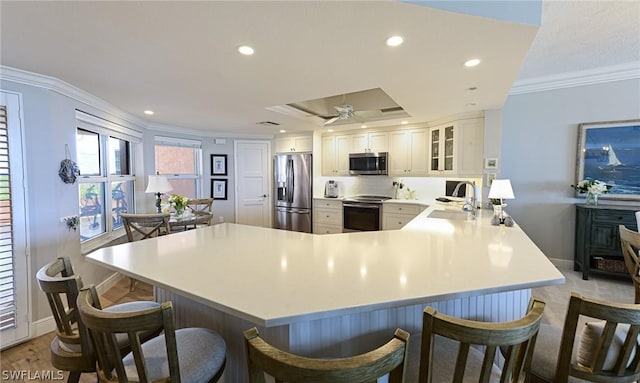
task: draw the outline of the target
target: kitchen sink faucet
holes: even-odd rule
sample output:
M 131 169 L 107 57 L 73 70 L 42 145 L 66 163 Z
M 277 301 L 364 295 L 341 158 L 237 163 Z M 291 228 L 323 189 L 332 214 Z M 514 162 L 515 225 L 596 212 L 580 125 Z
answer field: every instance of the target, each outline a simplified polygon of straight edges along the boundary
M 463 211 L 470 204 L 470 211 L 473 219 L 477 219 L 477 198 L 476 193 L 475 182 L 463 181 L 458 183 L 453 191 L 452 196 L 457 198 L 459 190 L 462 185 L 470 185 L 472 188 L 472 196 L 469 201 L 465 200 L 465 206 L 463 206 Z

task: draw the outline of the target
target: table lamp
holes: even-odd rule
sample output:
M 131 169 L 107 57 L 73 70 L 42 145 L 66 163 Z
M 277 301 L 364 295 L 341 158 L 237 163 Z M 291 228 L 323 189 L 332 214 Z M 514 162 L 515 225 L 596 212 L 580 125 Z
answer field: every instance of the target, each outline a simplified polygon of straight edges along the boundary
M 512 187 L 509 179 L 496 179 L 492 182 L 489 193 L 488 198 L 493 199 L 500 199 L 500 204 L 499 215 L 497 219 L 496 225 L 505 224 L 508 226 L 512 226 L 513 224 L 510 218 L 509 220 L 510 224 L 505 223 L 504 208 L 507 204 L 503 204 L 503 199 L 515 199 Z M 493 219 L 491 223 L 494 223 Z
M 161 195 L 172 190 L 173 190 L 171 185 L 168 180 L 166 176 L 157 174 L 159 175 L 149 175 L 148 181 L 148 185 L 145 193 L 154 193 L 156 196 L 156 201 L 155 205 L 157 208 L 157 212 L 161 214 Z

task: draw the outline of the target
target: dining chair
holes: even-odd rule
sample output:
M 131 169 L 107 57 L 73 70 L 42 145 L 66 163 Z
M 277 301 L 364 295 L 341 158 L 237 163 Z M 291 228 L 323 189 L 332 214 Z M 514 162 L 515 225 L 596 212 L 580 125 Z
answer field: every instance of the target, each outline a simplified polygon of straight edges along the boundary
M 192 211 L 192 213 L 195 217 L 195 221 L 193 224 L 194 229 L 200 226 L 207 226 L 211 225 L 212 217 L 212 210 L 213 198 L 204 198 L 200 199 L 190 199 L 187 201 L 187 205 Z
M 120 216 L 124 225 L 129 243 L 138 240 L 150 238 L 165 234 L 169 234 L 171 232 L 169 223 L 170 215 L 169 213 L 155 213 L 147 214 L 121 213 Z
M 637 382 L 640 378 L 640 346 L 637 341 L 640 330 L 640 304 L 608 302 L 584 297 L 574 292 L 570 296 L 568 309 L 563 328 L 558 332 L 549 326 L 541 327 L 532 363 L 532 382 L 564 383 L 569 382 Z
M 418 383 L 435 382 L 498 382 L 502 383 L 528 381 L 532 358 L 541 321 L 545 303 L 537 298 L 531 298 L 526 314 L 522 318 L 508 322 L 485 322 L 455 318 L 438 312 L 432 307 L 425 308 L 423 315 L 423 327 L 422 331 Z M 502 354 L 505 360 L 499 360 Z
M 170 213 L 156 213 L 146 214 L 124 213 L 119 214 L 126 232 L 128 241 L 133 242 L 137 240 L 141 240 L 154 237 L 165 234 L 170 234 L 171 230 L 169 222 L 170 217 Z M 130 291 L 134 291 L 136 282 L 135 278 L 130 278 Z
M 404 372 L 408 347 L 409 333 L 400 329 L 396 330 L 393 338 L 381 347 L 366 353 L 350 357 L 335 359 L 315 359 L 292 354 L 274 347 L 263 339 L 255 327 L 244 331 L 249 377 L 249 383 L 265 383 L 265 373 L 274 378 L 276 383 L 289 382 L 338 383 L 370 383 L 375 382 L 377 378 L 389 374 L 389 383 L 397 383 L 404 382 Z
M 96 358 L 86 328 L 78 316 L 76 301 L 80 290 L 83 286 L 81 277 L 75 274 L 69 257 L 62 257 L 45 265 L 38 271 L 36 276 L 40 289 L 45 293 L 56 324 L 56 335 L 50 346 L 52 365 L 60 370 L 69 371 L 68 382 L 78 382 L 80 377 L 81 373 L 92 373 L 96 371 Z M 104 310 L 115 312 L 141 308 L 158 307 L 159 303 L 148 301 L 137 301 L 112 306 Z M 130 347 L 126 338 L 118 338 L 118 347 L 127 351 Z M 158 334 L 150 331 L 141 335 L 144 341 Z
M 222 337 L 212 330 L 203 328 L 175 328 L 173 308 L 171 302 L 165 302 L 160 307 L 124 312 L 109 312 L 100 309 L 99 298 L 93 285 L 81 290 L 77 303 L 80 316 L 89 331 L 98 362 L 98 382 L 182 382 L 186 383 L 217 382 L 224 372 L 226 361 L 226 345 Z M 125 355 L 118 348 L 115 343 L 116 336 L 121 334 L 126 336 L 131 346 L 131 352 Z M 144 331 L 161 331 L 163 333 L 142 344 L 139 334 Z
M 633 282 L 635 290 L 635 303 L 640 305 L 640 233 L 629 229 L 623 225 L 619 225 L 619 233 L 624 261 L 629 274 Z

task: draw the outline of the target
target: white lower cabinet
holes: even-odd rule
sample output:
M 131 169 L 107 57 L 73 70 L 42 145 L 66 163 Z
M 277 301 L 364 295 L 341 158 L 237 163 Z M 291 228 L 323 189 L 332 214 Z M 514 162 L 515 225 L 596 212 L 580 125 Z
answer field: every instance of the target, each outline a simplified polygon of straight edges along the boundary
M 318 234 L 327 234 L 342 233 L 343 227 L 343 209 L 341 200 L 336 200 L 317 198 L 319 199 L 314 199 L 313 222 L 313 233 Z
M 404 226 L 427 207 L 419 204 L 385 202 L 383 205 L 383 217 L 382 226 L 383 230 L 395 230 L 400 229 Z

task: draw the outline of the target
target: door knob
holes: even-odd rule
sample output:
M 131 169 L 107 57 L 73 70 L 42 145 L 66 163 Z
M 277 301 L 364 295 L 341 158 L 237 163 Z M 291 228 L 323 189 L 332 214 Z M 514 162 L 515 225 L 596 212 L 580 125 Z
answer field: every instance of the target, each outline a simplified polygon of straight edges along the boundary
M 267 196 L 268 195 L 264 194 L 260 197 L 266 198 Z

